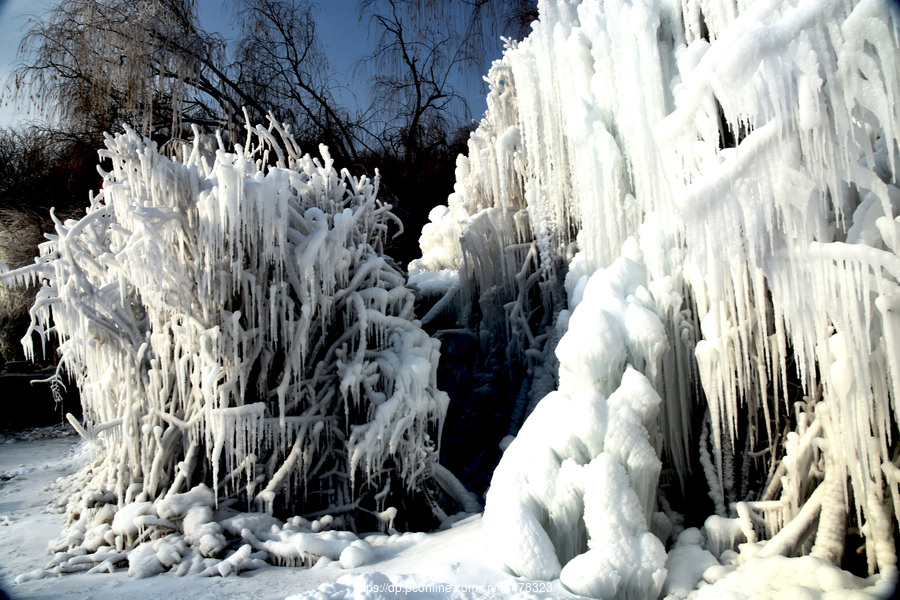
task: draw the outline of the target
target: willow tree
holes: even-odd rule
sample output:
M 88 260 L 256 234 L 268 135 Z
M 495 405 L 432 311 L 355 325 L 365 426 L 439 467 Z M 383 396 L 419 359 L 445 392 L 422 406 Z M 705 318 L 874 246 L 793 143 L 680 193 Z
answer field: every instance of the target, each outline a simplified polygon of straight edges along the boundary
M 42 19 L 32 20 L 20 46 L 21 65 L 11 76 L 7 89 L 18 101 L 34 103 L 48 115 L 59 120 L 59 129 L 86 134 L 101 146 L 103 132 L 117 130 L 123 123 L 158 140 L 190 137 L 191 125 L 209 132 L 221 127 L 234 133 L 246 115 L 251 122 L 263 122 L 270 113 L 303 134 L 303 141 L 327 142 L 338 158 L 354 158 L 358 142 L 353 115 L 338 108 L 330 91 L 333 81 L 325 75 L 327 62 L 319 48 L 310 3 L 305 0 L 238 0 L 233 7 L 239 26 L 238 39 L 232 49 L 220 35 L 207 32 L 199 24 L 197 3 L 193 0 L 62 0 Z

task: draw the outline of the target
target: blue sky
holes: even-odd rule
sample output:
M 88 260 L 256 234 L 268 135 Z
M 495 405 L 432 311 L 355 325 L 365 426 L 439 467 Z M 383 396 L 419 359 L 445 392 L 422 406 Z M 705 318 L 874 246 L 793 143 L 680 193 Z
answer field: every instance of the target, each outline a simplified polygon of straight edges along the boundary
M 318 0 L 317 23 L 321 41 L 324 46 L 333 72 L 345 74 L 348 79 L 346 83 L 352 89 L 365 90 L 365 82 L 349 79 L 352 66 L 355 60 L 366 52 L 369 46 L 367 26 L 359 21 L 357 9 L 357 0 Z M 0 86 L 5 86 L 7 76 L 16 63 L 16 55 L 19 42 L 30 17 L 43 15 L 58 0 L 0 0 Z M 219 32 L 226 39 L 233 38 L 236 32 L 232 26 L 229 11 L 223 8 L 223 0 L 199 0 L 201 22 L 206 30 Z M 4 102 L 0 109 L 0 126 L 7 126 L 29 116 Z M 478 90 L 469 101 L 474 118 L 479 118 L 485 109 L 482 90 Z

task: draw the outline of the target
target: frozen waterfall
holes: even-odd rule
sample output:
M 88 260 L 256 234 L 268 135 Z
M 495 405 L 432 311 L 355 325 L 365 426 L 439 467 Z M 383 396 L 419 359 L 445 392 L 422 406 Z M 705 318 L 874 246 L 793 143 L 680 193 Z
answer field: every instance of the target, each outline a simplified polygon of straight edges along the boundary
M 540 18 L 522 42 L 511 43 L 490 72 L 489 108 L 458 164 L 456 189 L 422 233 L 422 258 L 410 265 L 411 281 L 434 282 L 436 272 L 459 285 L 428 290 L 458 297 L 437 307 L 459 306 L 459 323 L 478 331 L 502 317 L 514 355 L 556 371 L 535 371 L 526 404 L 534 411 L 500 461 L 487 497 L 485 524 L 492 529 L 500 562 L 523 576 L 562 579 L 570 589 L 604 597 L 653 597 L 665 559 L 658 544 L 641 537 L 665 520 L 656 512 L 658 459 L 633 463 L 609 441 L 614 397 L 634 422 L 633 444 L 646 444 L 681 476 L 698 461 L 706 475 L 716 514 L 704 531 L 710 548 L 750 555 L 810 553 L 840 564 L 848 521 L 860 527 L 871 572 L 895 569 L 894 535 L 900 515 L 900 472 L 896 444 L 900 397 L 900 186 L 900 25 L 896 5 L 884 0 L 805 0 L 745 2 L 738 0 L 540 0 Z M 603 527 L 622 526 L 639 558 L 617 563 L 595 514 L 609 508 Z M 643 515 L 618 515 L 621 502 L 591 491 L 596 477 L 640 499 Z M 500 253 L 479 253 L 490 240 L 511 240 Z M 698 430 L 691 413 L 709 409 L 705 424 Z M 569 543 L 559 532 L 573 528 L 584 537 Z M 538 308 L 553 321 L 530 319 Z M 589 300 L 603 289 L 603 302 Z

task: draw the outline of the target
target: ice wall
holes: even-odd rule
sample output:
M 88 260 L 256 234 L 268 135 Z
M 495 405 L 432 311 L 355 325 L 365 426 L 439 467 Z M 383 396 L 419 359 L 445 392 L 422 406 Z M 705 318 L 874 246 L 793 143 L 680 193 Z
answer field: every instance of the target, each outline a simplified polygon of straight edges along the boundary
M 898 335 L 898 167 L 900 112 L 900 30 L 895 4 L 876 0 L 707 1 L 543 1 L 530 37 L 509 47 L 492 69 L 488 113 L 472 137 L 447 211 L 435 211 L 435 227 L 462 232 L 459 240 L 438 240 L 423 230 L 423 257 L 436 256 L 435 245 L 443 244 L 441 268 L 455 268 L 477 288 L 480 275 L 464 262 L 469 227 L 486 211 L 515 207 L 524 214 L 516 222 L 529 224 L 538 259 L 528 270 L 543 282 L 558 281 L 562 263 L 570 283 L 614 263 L 628 237 L 635 236 L 646 271 L 646 288 L 666 333 L 667 349 L 656 362 L 637 365 L 663 399 L 657 426 L 667 462 L 684 474 L 692 454 L 703 464 L 719 515 L 739 520 L 747 554 L 761 547 L 783 554 L 808 551 L 839 562 L 848 519 L 856 520 L 864 533 L 871 570 L 889 570 L 897 563 L 892 538 L 900 508 L 896 443 L 900 378 Z M 558 393 L 564 393 L 566 374 L 575 365 L 590 370 L 600 357 L 568 351 L 562 342 L 552 358 L 552 343 L 530 345 L 550 364 L 559 359 Z M 710 415 L 700 450 L 690 429 L 690 412 L 704 409 L 704 400 L 695 401 L 694 385 L 701 386 Z M 748 480 L 751 455 L 766 462 L 764 483 Z M 557 316 L 566 305 L 550 291 L 536 287 Z M 508 495 L 495 506 L 489 497 L 486 515 L 516 504 Z M 509 287 L 521 290 L 525 280 L 511 264 Z M 413 263 L 413 281 L 433 263 Z M 791 379 L 801 382 L 803 395 L 790 391 Z M 552 526 L 537 520 L 552 540 Z

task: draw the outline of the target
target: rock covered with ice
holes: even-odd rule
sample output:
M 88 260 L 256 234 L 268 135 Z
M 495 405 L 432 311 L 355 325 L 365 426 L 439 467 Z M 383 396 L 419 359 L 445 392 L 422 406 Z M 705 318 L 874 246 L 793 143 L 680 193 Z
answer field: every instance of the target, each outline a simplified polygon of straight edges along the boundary
M 314 567 L 333 563 L 334 568 L 354 569 L 370 562 L 374 554 L 371 544 L 354 533 L 331 528 L 342 523 L 328 514 L 312 521 L 294 517 L 285 522 L 265 513 L 245 513 L 227 509 L 214 509 L 215 497 L 207 486 L 200 484 L 187 492 L 169 495 L 152 502 L 133 502 L 118 509 L 95 496 L 88 498 L 81 496 L 81 512 L 69 507 L 70 518 L 76 518 L 50 546 L 53 557 L 45 572 L 66 573 L 84 571 L 93 573 L 110 572 L 126 566 L 129 576 L 141 578 L 167 572 L 179 575 L 226 576 L 271 565 Z

